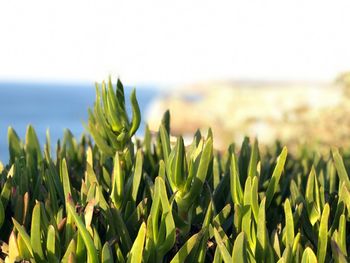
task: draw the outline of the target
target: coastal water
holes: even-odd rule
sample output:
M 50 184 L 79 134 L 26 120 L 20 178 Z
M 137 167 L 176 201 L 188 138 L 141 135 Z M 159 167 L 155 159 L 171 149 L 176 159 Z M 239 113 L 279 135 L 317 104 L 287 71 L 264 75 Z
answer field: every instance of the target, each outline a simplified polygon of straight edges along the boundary
M 62 138 L 65 129 L 69 128 L 78 139 L 85 130 L 83 124 L 87 122 L 87 109 L 92 107 L 95 99 L 95 88 L 93 84 L 90 85 L 66 84 L 20 83 L 0 82 L 0 159 L 4 164 L 7 163 L 9 156 L 8 149 L 7 132 L 8 126 L 12 126 L 20 137 L 24 139 L 27 125 L 31 123 L 34 127 L 42 146 L 44 146 L 46 130 L 50 130 L 52 145 L 60 138 Z M 136 89 L 137 98 L 143 115 L 152 101 L 160 91 L 151 87 L 142 87 Z M 125 87 L 126 104 L 129 105 L 129 98 L 132 88 Z M 143 121 L 138 133 L 143 134 L 145 124 Z M 145 121 L 145 116 L 141 119 Z

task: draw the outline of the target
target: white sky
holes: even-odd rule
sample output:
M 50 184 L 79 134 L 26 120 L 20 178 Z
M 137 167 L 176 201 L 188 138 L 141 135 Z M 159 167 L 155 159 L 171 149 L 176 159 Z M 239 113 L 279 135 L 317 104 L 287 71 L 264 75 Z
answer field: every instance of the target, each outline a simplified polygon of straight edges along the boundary
M 307 80 L 332 80 L 338 72 L 350 69 L 350 1 L 253 1 L 164 1 L 79 1 L 75 0 L 52 2 L 54 1 L 0 1 L 0 80 L 69 81 L 80 81 L 89 82 L 104 79 L 110 74 L 119 75 L 125 84 L 159 84 L 174 85 L 196 81 L 226 79 Z

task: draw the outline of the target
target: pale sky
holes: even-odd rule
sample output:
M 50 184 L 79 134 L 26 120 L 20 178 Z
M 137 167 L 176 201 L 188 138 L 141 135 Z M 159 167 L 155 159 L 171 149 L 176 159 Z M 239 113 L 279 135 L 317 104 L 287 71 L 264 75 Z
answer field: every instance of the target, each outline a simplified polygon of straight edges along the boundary
M 333 79 L 339 72 L 350 69 L 350 1 L 246 1 L 157 1 L 84 1 L 80 0 L 60 1 L 0 1 L 0 80 L 35 81 L 59 81 L 92 82 L 106 78 L 110 74 L 121 77 L 123 82 L 129 84 L 144 84 L 175 85 L 207 80 L 240 79 L 328 81 Z

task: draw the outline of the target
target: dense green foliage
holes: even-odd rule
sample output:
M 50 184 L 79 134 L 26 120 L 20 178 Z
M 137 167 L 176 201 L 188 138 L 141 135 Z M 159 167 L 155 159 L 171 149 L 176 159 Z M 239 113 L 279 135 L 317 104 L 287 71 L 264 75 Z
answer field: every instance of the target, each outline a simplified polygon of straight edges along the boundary
M 48 133 L 43 152 L 33 128 L 29 126 L 23 143 L 11 127 L 8 131 L 10 159 L 7 165 L 0 165 L 0 224 L 1 260 L 8 262 L 25 260 L 35 262 L 252 262 L 347 262 L 349 253 L 350 181 L 346 169 L 349 165 L 348 158 L 343 159 L 336 148 L 328 155 L 321 155 L 302 146 L 298 153 L 291 155 L 277 143 L 263 152 L 259 151 L 257 139 L 252 143 L 246 138 L 241 146 L 230 145 L 224 154 L 213 150 L 213 135 L 210 130 L 204 138 L 199 131 L 194 135 L 192 144 L 186 147 L 181 136 L 174 143 L 170 139 L 169 113 L 166 112 L 158 133 L 152 134 L 147 127 L 142 141 L 133 136 L 141 122 L 135 91 L 130 98 L 133 116 L 130 122 L 125 106 L 124 89 L 119 81 L 115 90 L 110 81 L 107 86 L 103 83 L 101 91 L 97 86 L 97 96 L 94 109 L 90 111 L 87 127 L 96 144 L 85 134 L 78 142 L 67 129 L 62 142 L 58 141 L 55 157 L 51 155 L 51 141 Z

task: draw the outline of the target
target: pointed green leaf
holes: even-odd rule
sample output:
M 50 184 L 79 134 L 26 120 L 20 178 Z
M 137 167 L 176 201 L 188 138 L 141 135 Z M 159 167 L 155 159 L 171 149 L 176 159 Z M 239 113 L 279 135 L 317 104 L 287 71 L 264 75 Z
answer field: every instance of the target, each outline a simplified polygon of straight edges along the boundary
M 286 237 L 286 246 L 288 246 L 291 248 L 292 248 L 294 240 L 294 227 L 293 216 L 290 203 L 288 198 L 287 198 L 284 205 L 285 219 Z
M 321 216 L 320 205 L 320 199 L 318 190 L 318 186 L 316 173 L 314 167 L 312 167 L 311 171 L 308 178 L 305 195 L 306 206 L 311 224 L 313 225 L 319 220 Z
M 257 169 L 258 155 L 259 157 L 258 142 L 256 138 L 254 142 L 253 149 L 251 151 L 250 159 L 248 169 L 248 176 L 252 178 L 254 178 L 256 175 Z
M 113 257 L 112 252 L 110 246 L 108 242 L 106 242 L 103 247 L 102 249 L 101 258 L 101 263 L 113 263 Z
M 233 249 L 232 254 L 232 261 L 230 262 L 245 263 L 247 262 L 247 248 L 245 236 L 244 232 L 241 232 L 236 238 Z
M 61 163 L 60 171 L 62 183 L 63 185 L 64 195 L 66 199 L 68 195 L 72 195 L 71 187 L 70 185 L 70 181 L 68 173 L 67 164 L 65 159 L 63 159 Z
M 82 220 L 75 211 L 75 209 L 73 205 L 73 202 L 70 196 L 71 195 L 69 195 L 66 202 L 66 205 L 68 213 L 71 214 L 72 218 L 73 218 L 77 226 L 79 231 L 81 234 L 86 247 L 88 252 L 88 260 L 91 262 L 98 262 L 98 255 L 93 241 Z
M 56 236 L 55 229 L 52 224 L 48 227 L 47 240 L 46 245 L 47 257 L 48 261 L 53 263 L 58 262 L 57 256 L 56 253 Z
M 251 196 L 251 206 L 253 214 L 256 223 L 258 220 L 259 207 L 258 200 L 258 186 L 259 182 L 258 181 L 258 177 L 256 176 L 254 176 L 252 181 Z
M 9 146 L 10 162 L 11 164 L 15 162 L 15 158 L 18 157 L 18 158 L 24 154 L 23 149 L 22 145 L 21 147 L 21 142 L 19 137 L 15 131 L 12 127 L 9 127 L 8 130 L 8 140 Z
M 23 240 L 25 245 L 29 252 L 32 257 L 34 257 L 34 256 L 31 244 L 30 238 L 23 226 L 21 226 L 13 217 L 12 219 L 13 223 L 15 227 L 19 233 L 19 234 Z
M 187 209 L 194 200 L 193 199 L 201 193 L 201 190 L 206 178 L 208 171 L 209 165 L 212 159 L 213 151 L 213 143 L 212 138 L 209 138 L 205 143 L 203 149 L 199 163 L 198 169 L 196 175 L 193 180 L 190 190 L 183 198 L 185 200 L 187 207 Z
M 214 228 L 214 234 L 217 245 L 220 251 L 222 257 L 225 263 L 229 263 L 233 262 L 230 254 L 227 250 L 227 249 L 224 244 L 216 228 Z M 237 239 L 236 240 L 237 242 Z
M 128 263 L 141 263 L 143 254 L 144 246 L 146 235 L 146 224 L 144 223 L 142 223 L 137 236 L 131 249 L 130 253 L 128 257 Z
M 67 248 L 63 257 L 61 261 L 61 263 L 67 263 L 69 262 L 69 258 L 72 253 L 75 253 L 76 249 L 76 243 L 75 239 L 71 239 Z
M 232 199 L 235 204 L 243 205 L 243 193 L 242 188 L 239 177 L 239 172 L 236 158 L 234 154 L 233 153 L 231 157 L 230 176 L 230 185 L 231 195 Z
M 159 128 L 159 131 L 161 142 L 163 152 L 163 156 L 165 164 L 167 165 L 168 163 L 168 158 L 170 154 L 171 149 L 170 146 L 170 142 L 169 135 L 166 130 L 164 126 L 162 124 Z
M 132 193 L 131 195 L 134 202 L 136 203 L 137 196 L 139 189 L 142 173 L 143 162 L 143 158 L 142 151 L 140 150 L 138 150 L 136 156 L 135 168 L 134 171 L 132 183 Z
M 129 137 L 130 137 L 135 134 L 135 133 L 139 127 L 141 120 L 141 115 L 139 106 L 137 100 L 136 95 L 136 91 L 137 90 L 133 89 L 130 99 L 132 108 L 132 114 L 131 127 L 129 133 Z
M 343 213 L 340 217 L 339 224 L 338 232 L 339 234 L 339 238 L 337 243 L 339 246 L 339 247 L 344 255 L 347 256 L 347 252 L 346 239 L 347 238 L 346 231 L 346 218 L 344 214 Z
M 324 208 L 321 219 L 318 237 L 317 256 L 318 262 L 321 263 L 325 262 L 326 255 L 327 251 L 327 247 L 328 235 L 327 236 L 328 230 L 328 221 L 330 210 L 328 203 L 327 203 Z
M 310 247 L 307 247 L 304 251 L 303 256 L 302 254 L 302 259 L 301 263 L 317 263 L 317 259 L 314 253 Z
M 174 179 L 174 183 L 177 188 L 178 186 L 178 188 L 182 186 L 184 182 L 184 166 L 183 164 L 185 156 L 184 149 L 184 142 L 182 137 L 181 136 L 177 139 L 176 148 L 175 146 L 176 151 L 175 155 L 174 172 L 174 176 L 173 174 Z
M 119 154 L 118 151 L 115 156 L 114 163 L 112 179 L 112 183 L 111 198 L 114 204 L 118 209 L 121 207 L 122 203 L 122 199 L 124 191 L 124 171 L 121 167 L 121 166 Z
M 41 148 L 36 133 L 34 129 L 30 124 L 27 128 L 26 135 L 26 143 L 25 147 L 27 152 L 30 152 L 36 154 L 37 159 L 40 163 L 42 161 L 42 157 Z
M 333 157 L 334 164 L 340 180 L 342 182 L 344 182 L 348 190 L 350 191 L 350 182 L 349 177 L 345 168 L 345 166 L 342 158 L 339 153 L 338 149 L 333 149 L 332 153 Z
M 31 245 L 35 259 L 40 262 L 45 262 L 44 255 L 42 248 L 41 239 L 41 226 L 40 228 L 41 220 L 40 204 L 41 203 L 37 202 L 34 207 L 32 215 L 31 228 L 31 235 L 30 237 Z
M 203 232 L 201 230 L 199 233 L 195 234 L 188 239 L 182 246 L 178 251 L 171 261 L 171 263 L 180 263 L 185 262 L 186 259 L 193 249 L 199 242 L 202 236 L 203 236 Z
M 257 226 L 257 236 L 256 257 L 264 261 L 268 251 L 268 244 L 267 235 L 268 237 L 266 226 L 266 221 L 265 204 L 266 198 L 264 198 L 261 203 L 259 208 Z
M 269 207 L 273 198 L 274 195 L 277 190 L 280 178 L 286 161 L 287 155 L 287 149 L 285 146 L 282 151 L 277 160 L 277 163 L 274 170 L 267 189 L 266 192 L 266 207 Z

